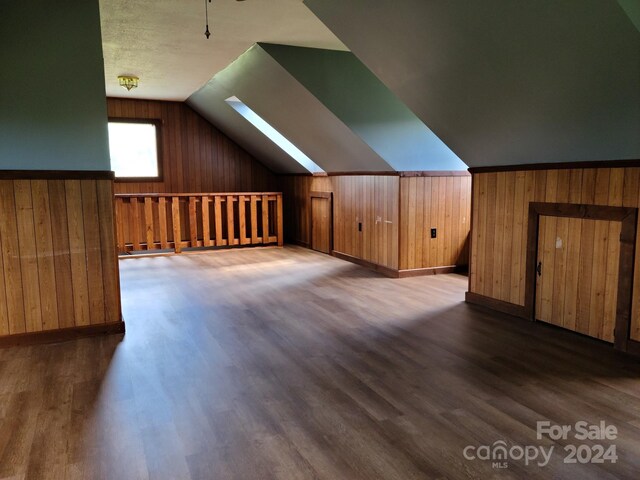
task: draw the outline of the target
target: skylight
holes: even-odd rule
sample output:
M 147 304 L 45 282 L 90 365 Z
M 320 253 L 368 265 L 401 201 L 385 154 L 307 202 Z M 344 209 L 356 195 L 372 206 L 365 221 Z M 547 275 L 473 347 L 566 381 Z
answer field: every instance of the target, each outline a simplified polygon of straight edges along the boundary
M 226 102 L 248 121 L 259 130 L 286 153 L 300 164 L 311 173 L 320 173 L 324 171 L 306 155 L 255 112 L 241 101 L 241 100 L 234 96 L 226 99 Z

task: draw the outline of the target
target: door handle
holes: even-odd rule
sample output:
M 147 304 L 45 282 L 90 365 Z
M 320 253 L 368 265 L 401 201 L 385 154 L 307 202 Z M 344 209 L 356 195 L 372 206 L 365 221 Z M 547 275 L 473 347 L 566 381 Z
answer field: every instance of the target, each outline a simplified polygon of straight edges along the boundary
M 538 262 L 536 269 L 538 276 L 541 276 L 542 272 L 542 261 Z

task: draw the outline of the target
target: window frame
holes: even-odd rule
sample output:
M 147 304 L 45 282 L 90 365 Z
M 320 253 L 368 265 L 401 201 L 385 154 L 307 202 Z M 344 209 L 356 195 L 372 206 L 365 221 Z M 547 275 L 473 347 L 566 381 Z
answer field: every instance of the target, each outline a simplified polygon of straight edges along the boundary
M 115 183 L 133 183 L 156 182 L 163 182 L 163 167 L 162 130 L 163 122 L 161 119 L 145 118 L 110 117 L 108 118 L 108 123 L 127 123 L 150 124 L 154 125 L 156 130 L 156 142 L 157 164 L 158 176 L 130 177 L 118 177 L 114 170 Z

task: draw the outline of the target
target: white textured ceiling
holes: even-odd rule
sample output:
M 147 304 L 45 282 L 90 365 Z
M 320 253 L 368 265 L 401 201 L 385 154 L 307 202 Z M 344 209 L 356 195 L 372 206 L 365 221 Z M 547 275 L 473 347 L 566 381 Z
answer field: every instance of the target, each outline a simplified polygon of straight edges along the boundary
M 205 16 L 203 0 L 100 0 L 101 19 L 107 96 L 183 101 L 257 42 L 265 42 L 343 50 L 347 49 L 315 16 L 300 0 L 214 0 L 209 5 L 209 24 L 212 35 L 208 41 L 204 35 Z M 129 93 L 118 85 L 117 75 L 130 74 L 140 77 L 140 86 Z

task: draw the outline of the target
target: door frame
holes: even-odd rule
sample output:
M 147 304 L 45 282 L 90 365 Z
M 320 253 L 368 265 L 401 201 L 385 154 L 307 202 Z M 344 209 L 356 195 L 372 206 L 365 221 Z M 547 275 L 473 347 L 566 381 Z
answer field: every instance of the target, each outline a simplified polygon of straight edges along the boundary
M 332 255 L 334 243 L 333 240 L 333 220 L 334 216 L 333 207 L 333 192 L 329 192 L 311 191 L 309 198 L 309 215 L 308 220 L 309 248 L 313 250 L 312 240 L 313 238 L 313 198 L 318 198 L 327 199 L 329 202 L 329 251 L 328 255 Z
M 548 216 L 611 221 L 621 221 L 618 290 L 617 295 L 616 318 L 614 333 L 614 348 L 623 351 L 640 355 L 640 342 L 630 339 L 633 285 L 638 212 L 638 208 L 579 204 L 540 202 L 529 202 L 527 238 L 525 292 L 525 313 L 530 320 L 535 321 L 536 269 L 536 264 L 538 251 L 539 217 L 543 215 Z

